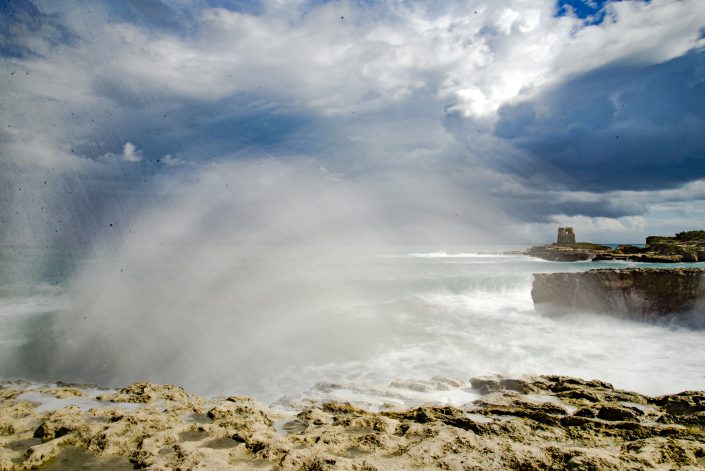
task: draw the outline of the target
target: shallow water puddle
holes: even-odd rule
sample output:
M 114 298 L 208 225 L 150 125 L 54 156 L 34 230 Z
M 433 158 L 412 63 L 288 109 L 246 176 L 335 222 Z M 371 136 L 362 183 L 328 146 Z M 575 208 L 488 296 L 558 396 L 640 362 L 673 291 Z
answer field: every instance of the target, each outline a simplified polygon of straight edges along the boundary
M 7 443 L 0 445 L 4 448 L 15 451 L 27 450 L 32 446 L 36 445 L 41 443 L 41 439 L 37 438 L 32 438 L 28 439 L 25 439 Z
M 109 457 L 105 457 L 94 454 L 84 449 L 75 447 L 64 447 L 55 458 L 45 465 L 37 468 L 44 471 L 71 471 L 75 470 L 92 471 L 130 471 L 135 469 L 127 458 L 114 456 Z
M 353 459 L 369 455 L 369 453 L 364 451 L 357 447 L 353 446 L 352 447 L 348 447 L 345 451 L 345 457 Z
M 489 423 L 494 422 L 492 418 L 482 414 L 472 413 L 465 413 L 466 417 L 478 423 Z
M 377 432 L 371 427 L 346 427 L 345 432 L 350 435 L 357 436 L 363 436 L 371 434 L 375 434 Z
M 176 452 L 176 448 L 175 450 L 174 446 L 167 446 L 161 448 L 158 453 L 160 456 L 164 456 L 175 453 Z
M 287 435 L 301 433 L 305 431 L 308 426 L 307 422 L 297 419 L 289 419 L 285 419 L 279 420 L 274 423 L 274 427 L 277 432 L 283 435 Z
M 78 406 L 81 410 L 96 409 L 114 407 L 132 410 L 143 407 L 143 404 L 135 403 L 118 403 L 107 401 L 101 401 L 91 398 L 74 396 L 60 399 L 48 394 L 33 390 L 29 390 L 17 396 L 17 400 L 38 403 L 39 405 L 36 409 L 37 413 L 54 411 L 62 409 L 69 406 Z
M 232 438 L 228 437 L 221 437 L 219 438 L 215 438 L 204 443 L 205 447 L 213 449 L 227 449 L 232 448 L 240 444 L 240 443 Z
M 202 430 L 197 430 L 193 431 L 188 431 L 180 432 L 178 435 L 180 441 L 189 442 L 199 441 L 209 437 L 209 432 Z
M 35 438 L 31 438 L 29 439 L 24 439 L 5 443 L 1 445 L 1 447 L 14 452 L 18 452 L 24 455 L 31 446 L 37 445 L 41 443 L 41 439 Z M 22 457 L 17 457 L 12 459 L 12 463 L 18 464 L 22 462 Z
M 207 414 L 197 413 L 189 413 L 181 417 L 181 420 L 187 423 L 208 424 L 212 423 L 213 421 Z

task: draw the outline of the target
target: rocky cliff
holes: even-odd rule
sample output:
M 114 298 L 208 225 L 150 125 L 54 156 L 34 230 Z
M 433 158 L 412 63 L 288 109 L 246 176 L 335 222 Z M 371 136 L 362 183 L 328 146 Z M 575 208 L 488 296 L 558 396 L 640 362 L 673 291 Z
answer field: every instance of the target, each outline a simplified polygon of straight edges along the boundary
M 607 269 L 591 270 L 587 272 L 535 274 L 531 294 L 537 310 L 555 312 L 588 311 L 592 312 L 631 315 L 646 319 L 652 319 L 670 315 L 688 313 L 698 313 L 702 317 L 703 300 L 705 300 L 705 271 L 698 269 Z

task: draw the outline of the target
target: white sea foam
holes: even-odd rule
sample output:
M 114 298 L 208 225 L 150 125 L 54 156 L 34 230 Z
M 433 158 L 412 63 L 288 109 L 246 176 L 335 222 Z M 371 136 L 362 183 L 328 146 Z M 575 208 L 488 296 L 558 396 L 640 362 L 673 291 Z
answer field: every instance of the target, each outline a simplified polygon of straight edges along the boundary
M 478 258 L 495 259 L 500 255 L 489 253 L 458 253 L 436 252 L 430 253 L 414 253 L 408 254 L 408 257 L 417 258 Z

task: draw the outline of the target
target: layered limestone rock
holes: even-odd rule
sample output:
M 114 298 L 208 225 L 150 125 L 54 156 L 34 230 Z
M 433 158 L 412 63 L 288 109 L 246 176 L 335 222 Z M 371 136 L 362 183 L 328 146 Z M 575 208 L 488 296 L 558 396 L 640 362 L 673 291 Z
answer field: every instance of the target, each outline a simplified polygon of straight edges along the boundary
M 602 313 L 631 315 L 646 319 L 651 319 L 669 315 L 702 312 L 705 289 L 705 271 L 698 269 L 633 269 L 602 269 L 573 273 L 553 273 L 535 274 L 531 293 L 536 309 L 540 311 L 555 311 L 559 312 L 586 311 Z
M 692 391 L 655 398 L 616 389 L 606 382 L 558 376 L 530 376 L 515 378 L 493 376 L 472 379 L 469 383 L 480 399 L 461 407 L 428 405 L 408 410 L 368 411 L 350 404 L 332 403 L 313 405 L 296 414 L 273 411 L 250 399 L 241 397 L 212 400 L 190 395 L 179 388 L 142 383 L 130 386 L 117 393 L 102 394 L 102 402 L 89 408 L 72 405 L 42 412 L 36 403 L 26 401 L 23 384 L 5 384 L 0 390 L 0 469 L 28 469 L 59 465 L 71 470 L 89 464 L 107 469 L 281 469 L 314 470 L 481 469 L 704 469 L 705 461 L 705 393 Z

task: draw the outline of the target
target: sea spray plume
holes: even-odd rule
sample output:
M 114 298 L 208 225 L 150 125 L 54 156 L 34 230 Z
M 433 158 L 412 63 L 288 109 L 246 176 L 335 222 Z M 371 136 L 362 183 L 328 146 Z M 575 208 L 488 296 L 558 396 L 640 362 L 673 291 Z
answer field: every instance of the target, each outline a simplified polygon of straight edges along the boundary
M 99 235 L 112 237 L 110 233 L 101 233 L 101 229 L 125 222 L 144 203 L 147 183 L 132 165 L 115 156 L 103 156 L 96 160 L 72 153 L 73 149 L 47 140 L 45 136 L 21 134 L 19 138 L 0 143 L 0 248 L 0 281 L 3 287 L 16 286 L 35 286 L 38 281 L 54 285 L 63 283 L 73 263 L 69 255 L 82 253 Z M 57 257 L 64 261 L 60 269 L 55 266 Z M 112 197 L 120 193 L 119 200 Z
M 161 180 L 155 204 L 146 206 L 122 232 L 120 240 L 99 237 L 95 250 L 97 263 L 86 263 L 71 282 L 74 311 L 59 316 L 42 340 L 30 345 L 35 361 L 44 362 L 46 376 L 116 385 L 140 379 L 178 383 L 203 392 L 238 390 L 247 394 L 274 387 L 268 384 L 272 370 L 294 369 L 315 360 L 346 360 L 371 351 L 395 325 L 364 311 L 367 297 L 360 287 L 343 281 L 354 278 L 359 253 L 373 253 L 379 246 L 443 237 L 462 237 L 467 242 L 486 240 L 489 236 L 473 228 L 474 224 L 499 223 L 498 211 L 468 204 L 468 192 L 437 176 L 358 177 L 347 179 L 324 170 L 319 161 L 262 159 L 213 164 L 197 172 L 176 172 Z

